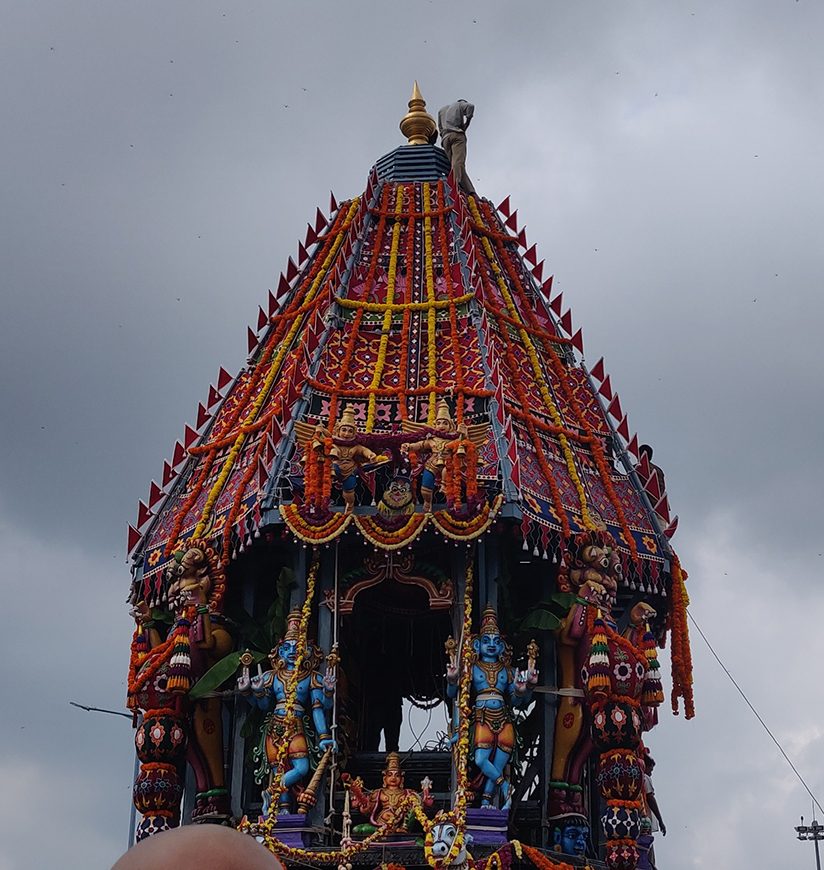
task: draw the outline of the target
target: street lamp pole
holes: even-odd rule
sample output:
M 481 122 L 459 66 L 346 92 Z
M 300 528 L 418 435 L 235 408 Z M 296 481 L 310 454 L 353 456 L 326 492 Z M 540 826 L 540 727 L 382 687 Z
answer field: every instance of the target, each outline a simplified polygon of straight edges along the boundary
M 819 824 L 814 818 L 811 825 L 804 825 L 804 819 L 802 815 L 801 820 L 801 825 L 795 828 L 799 840 L 811 840 L 815 843 L 816 864 L 817 870 L 821 870 L 821 863 L 819 851 L 819 841 L 824 839 L 824 825 Z

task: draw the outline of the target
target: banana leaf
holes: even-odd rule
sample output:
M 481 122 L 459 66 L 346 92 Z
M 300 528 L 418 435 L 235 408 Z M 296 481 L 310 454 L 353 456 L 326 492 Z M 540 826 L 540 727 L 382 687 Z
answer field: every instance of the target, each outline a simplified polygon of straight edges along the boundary
M 195 701 L 214 691 L 237 671 L 240 665 L 240 658 L 244 651 L 235 651 L 230 653 L 211 667 L 189 691 L 189 697 Z M 251 653 L 254 663 L 261 662 L 267 657 L 265 653 L 259 652 Z
M 577 599 L 573 593 L 557 592 L 552 595 L 548 601 L 540 602 L 525 616 L 519 627 L 520 633 L 528 630 L 553 631 L 559 628 L 572 605 Z

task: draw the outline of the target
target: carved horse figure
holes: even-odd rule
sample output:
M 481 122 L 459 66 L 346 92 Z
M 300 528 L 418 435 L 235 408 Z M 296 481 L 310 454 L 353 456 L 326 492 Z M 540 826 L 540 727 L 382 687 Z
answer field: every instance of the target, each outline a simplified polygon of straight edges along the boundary
M 472 836 L 462 832 L 455 819 L 453 813 L 445 814 L 440 811 L 427 828 L 425 842 L 425 850 L 427 857 L 431 855 L 443 869 L 457 870 L 474 867 L 474 861 L 467 849 L 472 843 Z

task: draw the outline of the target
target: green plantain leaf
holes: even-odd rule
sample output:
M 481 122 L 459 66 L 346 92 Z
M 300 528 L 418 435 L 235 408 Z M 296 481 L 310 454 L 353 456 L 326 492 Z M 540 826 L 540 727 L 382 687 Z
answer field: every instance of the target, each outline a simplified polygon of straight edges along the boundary
M 522 632 L 528 629 L 538 630 L 553 631 L 557 629 L 562 623 L 562 619 L 555 614 L 547 610 L 536 608 L 527 615 L 521 624 L 520 629 Z
M 189 691 L 189 697 L 196 700 L 214 691 L 237 671 L 240 665 L 240 658 L 243 651 L 234 651 L 226 656 L 211 667 Z M 253 652 L 252 656 L 255 663 L 262 661 L 266 658 L 266 654 L 259 652 Z

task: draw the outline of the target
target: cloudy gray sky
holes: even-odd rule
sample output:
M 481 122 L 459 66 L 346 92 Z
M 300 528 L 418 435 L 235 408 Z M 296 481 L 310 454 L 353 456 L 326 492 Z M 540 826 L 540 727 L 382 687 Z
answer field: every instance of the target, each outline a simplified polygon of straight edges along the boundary
M 222 364 L 234 373 L 245 359 L 245 332 L 331 187 L 340 199 L 360 193 L 373 160 L 402 142 L 397 127 L 415 77 L 432 109 L 461 96 L 476 103 L 467 166 L 480 192 L 497 202 L 508 194 L 583 329 L 589 363 L 603 355 L 634 429 L 655 447 L 681 527 L 675 543 L 691 576 L 692 612 L 824 803 L 824 702 L 818 686 L 822 592 L 822 299 L 824 8 L 811 0 L 665 3 L 641 2 L 381 3 L 11 2 L 0 2 L 0 285 L 3 303 L 0 324 L 0 548 L 4 631 L 0 643 L 0 869 L 109 866 L 126 843 L 131 781 L 131 732 L 127 720 L 74 710 L 68 700 L 119 708 L 123 702 L 130 630 L 126 609 L 125 527 Z M 662 869 L 803 865 L 814 858 L 791 829 L 811 801 L 702 645 L 694 638 L 698 718 L 687 724 L 666 714 L 652 737 L 658 798 L 671 833 L 656 847 Z

